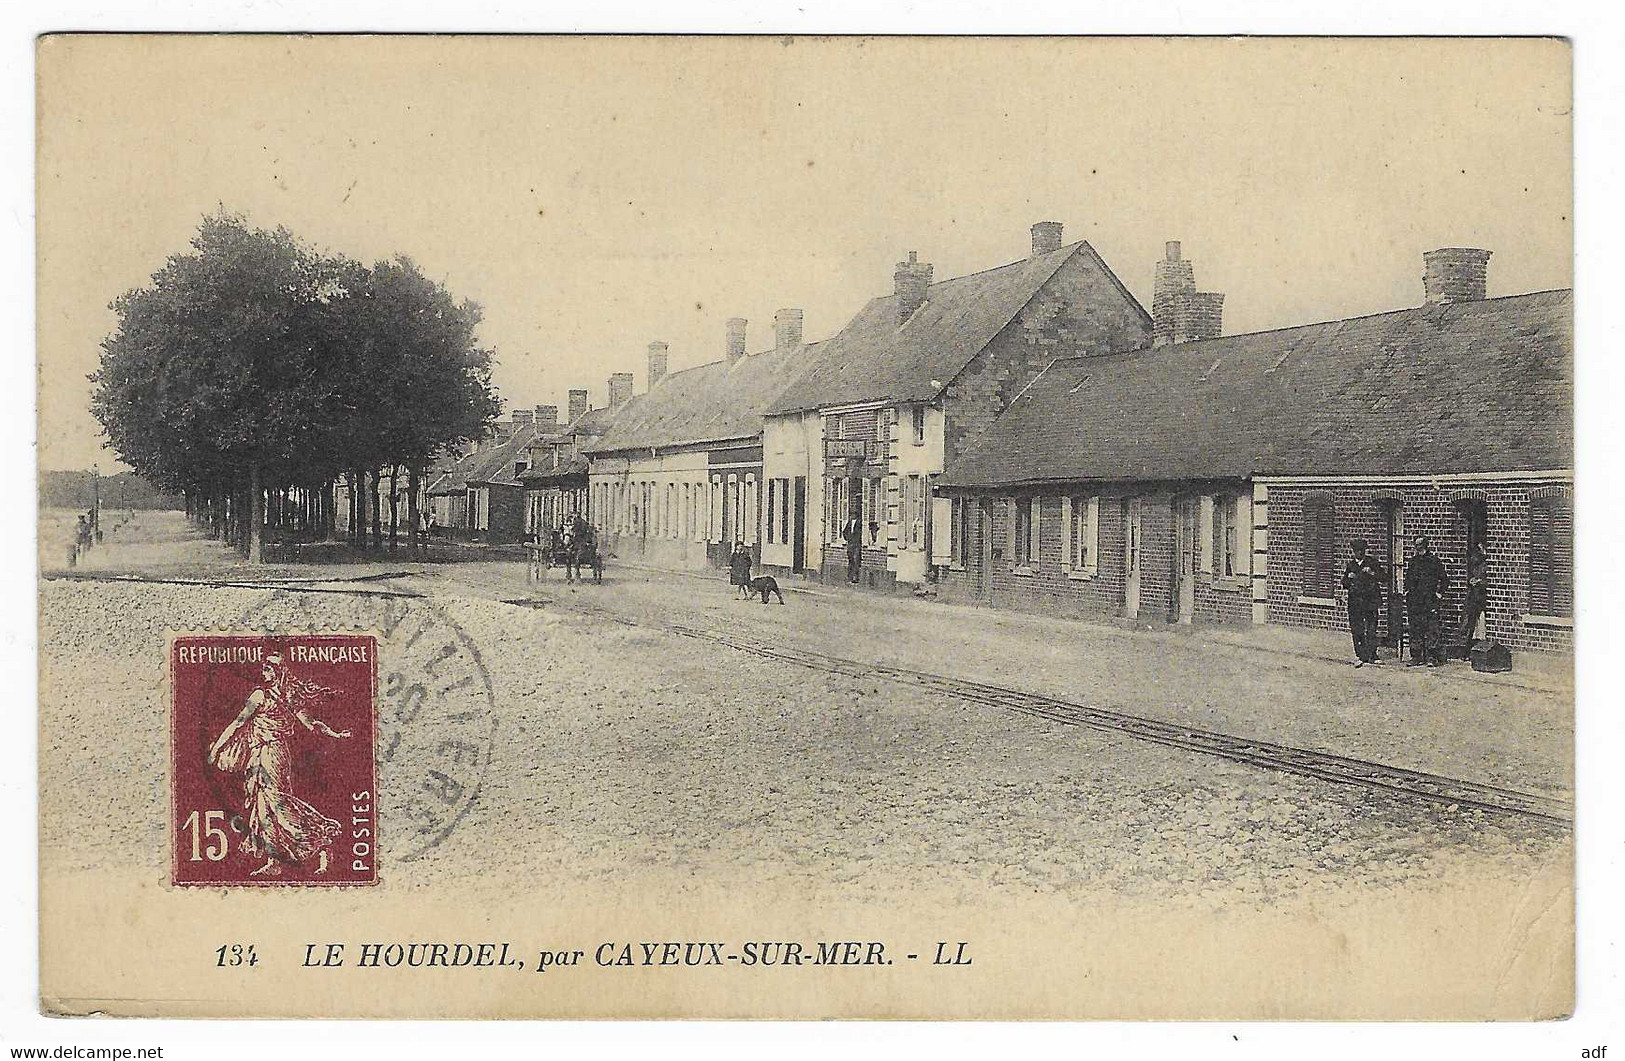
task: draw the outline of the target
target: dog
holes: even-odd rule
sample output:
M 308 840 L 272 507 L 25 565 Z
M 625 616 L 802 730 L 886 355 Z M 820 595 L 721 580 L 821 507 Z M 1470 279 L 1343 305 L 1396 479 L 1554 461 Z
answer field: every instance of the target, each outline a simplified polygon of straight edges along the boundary
M 764 575 L 750 579 L 749 581 L 738 586 L 739 594 L 738 599 L 747 599 L 754 594 L 760 594 L 762 605 L 768 604 L 770 596 L 777 596 L 777 604 L 784 605 L 785 601 L 781 591 L 775 579 L 771 576 Z

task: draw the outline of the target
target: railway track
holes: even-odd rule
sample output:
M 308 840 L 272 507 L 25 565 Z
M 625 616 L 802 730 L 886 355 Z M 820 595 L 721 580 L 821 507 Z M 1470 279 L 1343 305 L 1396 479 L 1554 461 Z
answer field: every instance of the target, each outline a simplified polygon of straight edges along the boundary
M 767 642 L 736 632 L 673 622 L 634 619 L 586 601 L 546 597 L 503 600 L 506 605 L 556 608 L 639 629 L 653 629 L 808 669 L 859 679 L 879 679 L 1070 726 L 1089 728 L 1261 768 L 1394 794 L 1428 802 L 1518 816 L 1567 830 L 1573 828 L 1573 804 L 1559 799 L 1329 753 L 1229 735 L 1015 689 L 887 664 L 868 662 Z M 324 593 L 417 598 L 424 594 L 409 591 L 220 580 L 150 579 L 91 576 L 94 581 L 142 581 L 214 587 L 277 589 L 287 592 Z
M 1573 805 L 1555 798 L 1308 749 L 1230 735 L 1039 694 L 887 664 L 866 662 L 763 641 L 740 633 L 673 622 L 635 620 L 582 601 L 526 600 L 504 602 L 524 606 L 556 606 L 627 626 L 656 629 L 799 667 L 860 679 L 879 679 L 1062 724 L 1087 728 L 1266 769 L 1399 795 L 1432 803 L 1518 816 L 1564 829 L 1572 829 Z

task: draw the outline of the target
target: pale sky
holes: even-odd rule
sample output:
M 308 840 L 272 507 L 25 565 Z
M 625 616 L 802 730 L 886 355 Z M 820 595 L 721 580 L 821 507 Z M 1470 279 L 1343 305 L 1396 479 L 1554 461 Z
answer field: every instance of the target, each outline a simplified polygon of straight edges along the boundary
M 47 38 L 40 50 L 39 259 L 40 467 L 113 466 L 86 405 L 112 298 L 147 279 L 218 204 L 364 261 L 404 253 L 486 312 L 481 336 L 500 358 L 494 379 L 511 408 L 564 402 L 568 388 L 586 386 L 602 406 L 610 372 L 632 370 L 643 392 L 648 341 L 668 341 L 673 370 L 720 358 L 726 317 L 748 317 L 750 350 L 769 347 L 776 308 L 804 308 L 807 339 L 831 336 L 872 296 L 890 292 L 893 263 L 913 249 L 944 279 L 1026 257 L 1032 221 L 1061 220 L 1067 242 L 1086 237 L 1145 305 L 1164 240 L 1180 238 L 1202 289 L 1224 291 L 1227 334 L 1418 305 L 1423 250 L 1452 244 L 1489 248 L 1491 296 L 1572 284 L 1570 64 L 1567 45 L 1548 41 L 1416 41 L 695 38 L 93 38 Z

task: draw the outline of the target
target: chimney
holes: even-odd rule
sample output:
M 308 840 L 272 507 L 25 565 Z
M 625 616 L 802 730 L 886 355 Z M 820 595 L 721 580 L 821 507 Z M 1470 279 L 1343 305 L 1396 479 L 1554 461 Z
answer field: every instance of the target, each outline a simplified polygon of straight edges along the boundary
M 1031 257 L 1035 258 L 1061 249 L 1063 227 L 1062 223 L 1053 221 L 1042 221 L 1031 225 Z
M 925 303 L 932 276 L 932 265 L 918 262 L 917 252 L 909 250 L 906 261 L 897 263 L 894 274 L 895 290 L 897 300 L 898 322 L 900 326 Z
M 525 409 L 527 410 L 514 410 L 512 414 L 512 418 L 515 431 L 533 424 L 533 410 Z
M 615 409 L 625 404 L 633 396 L 633 374 L 628 372 L 611 373 L 608 381 L 609 401 L 610 408 Z
M 798 308 L 785 308 L 777 311 L 774 316 L 775 350 L 781 350 L 802 345 L 803 333 L 803 311 Z
M 1196 290 L 1193 264 L 1183 259 L 1180 241 L 1167 241 L 1165 245 L 1165 257 L 1155 265 L 1152 309 L 1154 346 L 1212 338 L 1222 335 L 1222 315 L 1224 294 L 1215 292 L 1200 292 Z
M 743 318 L 730 318 L 725 322 L 726 336 L 726 358 L 729 363 L 733 363 L 745 355 L 746 349 L 746 336 L 747 320 Z
M 1425 303 L 1448 303 L 1483 300 L 1486 296 L 1487 282 L 1487 264 L 1492 252 L 1476 248 L 1452 247 L 1432 250 L 1424 253 Z
M 668 344 L 662 341 L 653 341 L 648 344 L 647 353 L 648 363 L 647 376 L 648 380 L 647 385 L 651 391 L 667 374 L 668 366 Z
M 492 425 L 492 443 L 501 444 L 507 441 L 513 434 L 514 424 L 506 421 L 498 421 Z
M 568 404 L 567 408 L 568 422 L 573 424 L 589 411 L 588 393 L 587 389 L 571 389 L 568 393 Z
M 537 405 L 534 410 L 534 422 L 539 433 L 552 433 L 556 431 L 558 426 L 558 407 L 554 405 Z
M 1178 343 L 1219 337 L 1222 333 L 1222 315 L 1224 294 L 1214 292 L 1192 292 L 1181 297 L 1176 303 L 1173 342 Z

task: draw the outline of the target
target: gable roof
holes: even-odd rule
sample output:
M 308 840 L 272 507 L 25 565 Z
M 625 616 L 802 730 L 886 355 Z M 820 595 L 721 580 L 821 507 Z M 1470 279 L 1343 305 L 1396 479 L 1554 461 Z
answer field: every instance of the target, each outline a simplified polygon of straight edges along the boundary
M 770 402 L 814 360 L 825 343 L 813 343 L 743 356 L 732 362 L 724 360 L 669 373 L 652 389 L 620 406 L 606 435 L 585 448 L 592 453 L 730 440 L 757 436 L 763 429 L 763 416 Z
M 1572 465 L 1572 291 L 1565 289 L 1481 301 L 1437 304 L 1352 319 L 1199 341 L 1117 355 L 1060 359 L 1050 366 L 945 474 L 943 486 L 977 487 L 1083 480 L 1107 481 L 1232 478 L 1260 475 L 1390 475 L 1570 469 Z
M 429 486 L 427 493 L 431 495 L 456 494 L 471 485 L 489 484 L 513 486 L 520 485 L 512 470 L 512 465 L 538 435 L 534 424 L 518 426 L 509 439 L 469 454 Z
M 899 326 L 896 294 L 873 298 L 837 336 L 825 342 L 803 376 L 769 405 L 769 416 L 870 400 L 923 401 L 934 399 L 1069 260 L 1078 255 L 1100 269 L 1128 302 L 1149 323 L 1149 316 L 1085 240 L 1042 255 L 930 285 L 925 303 Z

